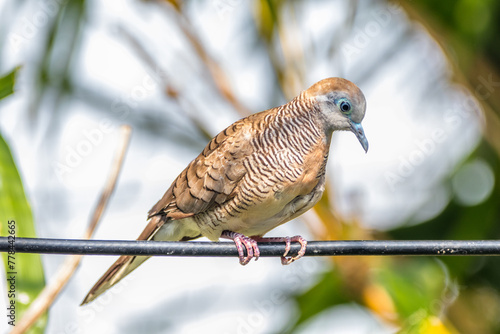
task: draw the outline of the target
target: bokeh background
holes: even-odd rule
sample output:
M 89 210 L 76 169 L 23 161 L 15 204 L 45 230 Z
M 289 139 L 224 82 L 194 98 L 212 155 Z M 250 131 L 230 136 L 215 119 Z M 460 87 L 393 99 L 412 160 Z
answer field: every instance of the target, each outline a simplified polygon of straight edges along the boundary
M 133 129 L 131 144 L 114 196 L 94 237 L 98 239 L 135 239 L 146 224 L 146 213 L 190 160 L 200 152 L 208 140 L 238 118 L 284 103 L 320 79 L 337 75 L 355 82 L 365 93 L 369 107 L 363 124 L 371 147 L 366 155 L 351 132 L 334 134 L 328 168 L 328 188 L 321 202 L 304 216 L 272 231 L 271 236 L 303 234 L 308 240 L 359 239 L 497 239 L 500 235 L 500 28 L 500 3 L 492 0 L 344 1 L 248 1 L 236 0 L 184 1 L 0 0 L 0 96 L 8 96 L 15 80 L 14 93 L 0 101 L 0 220 L 2 236 L 7 234 L 7 221 L 15 218 L 18 236 L 61 238 L 80 238 L 103 185 L 119 138 L 119 125 L 128 123 Z M 500 333 L 500 259 L 496 257 L 364 257 L 306 258 L 284 268 L 276 258 L 265 258 L 241 268 L 236 258 L 153 258 L 107 294 L 86 307 L 77 306 L 114 257 L 85 257 L 76 274 L 32 333 L 264 333 Z M 20 314 L 64 261 L 64 256 L 18 255 L 18 310 Z M 6 317 L 0 323 L 2 332 L 10 330 Z M 3 293 L 0 309 L 9 301 Z

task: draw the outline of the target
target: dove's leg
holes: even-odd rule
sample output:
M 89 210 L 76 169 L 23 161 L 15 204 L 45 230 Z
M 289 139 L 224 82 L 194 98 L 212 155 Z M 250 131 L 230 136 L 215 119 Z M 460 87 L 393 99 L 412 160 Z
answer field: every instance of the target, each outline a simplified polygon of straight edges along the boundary
M 234 241 L 239 255 L 239 260 L 241 265 L 245 265 L 249 263 L 252 258 L 259 259 L 260 253 L 257 243 L 255 240 L 242 234 L 230 231 L 223 231 L 220 238 L 230 239 Z M 247 256 L 245 258 L 243 248 L 245 247 L 247 252 Z
M 252 238 L 260 242 L 285 242 L 285 252 L 281 257 L 281 261 L 283 265 L 287 265 L 299 259 L 304 256 L 307 244 L 307 242 L 304 238 L 300 236 L 296 236 L 290 237 L 254 237 Z M 290 250 L 291 246 L 291 242 L 300 242 L 301 248 L 296 256 L 291 256 L 293 257 L 286 258 Z
M 304 256 L 307 244 L 307 242 L 302 236 L 284 237 L 257 237 L 259 236 L 249 237 L 239 233 L 228 231 L 223 231 L 221 238 L 230 239 L 234 241 L 239 255 L 240 264 L 245 265 L 249 263 L 252 258 L 259 259 L 260 253 L 258 246 L 257 241 L 264 242 L 285 242 L 285 251 L 281 258 L 282 265 L 287 265 L 299 259 Z M 291 242 L 300 242 L 301 248 L 296 256 L 287 257 L 291 247 Z M 247 255 L 245 258 L 243 248 L 246 248 Z

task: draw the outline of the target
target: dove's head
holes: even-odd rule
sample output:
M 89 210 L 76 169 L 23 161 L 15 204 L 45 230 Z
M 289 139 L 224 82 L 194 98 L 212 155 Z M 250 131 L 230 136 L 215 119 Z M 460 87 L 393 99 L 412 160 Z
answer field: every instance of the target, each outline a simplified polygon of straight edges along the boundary
M 331 133 L 332 131 L 341 130 L 351 131 L 355 134 L 366 153 L 368 149 L 368 142 L 365 136 L 361 122 L 364 118 L 366 107 L 366 100 L 361 90 L 354 83 L 342 78 L 328 78 L 318 82 L 313 85 L 306 91 L 318 107 L 326 130 Z

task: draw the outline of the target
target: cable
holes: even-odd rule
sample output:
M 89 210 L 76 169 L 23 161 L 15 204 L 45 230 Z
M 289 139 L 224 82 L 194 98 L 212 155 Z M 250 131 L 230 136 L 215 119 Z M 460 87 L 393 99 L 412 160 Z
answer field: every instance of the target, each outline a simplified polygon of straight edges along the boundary
M 233 242 L 173 242 L 139 241 L 89 240 L 67 239 L 17 238 L 13 241 L 7 237 L 0 237 L 0 252 L 14 251 L 24 253 L 65 254 L 100 255 L 146 255 L 171 256 L 230 257 L 237 256 L 237 251 Z M 372 240 L 365 241 L 359 240 L 341 240 L 337 241 L 309 241 L 305 256 L 319 256 L 362 255 L 379 256 L 396 255 L 447 256 L 466 255 L 471 256 L 500 255 L 500 240 L 417 240 L 413 241 L 407 240 L 402 241 Z M 264 242 L 258 244 L 262 257 L 281 256 L 284 251 L 284 243 L 270 243 Z M 297 243 L 292 243 L 291 254 L 296 254 L 301 246 Z

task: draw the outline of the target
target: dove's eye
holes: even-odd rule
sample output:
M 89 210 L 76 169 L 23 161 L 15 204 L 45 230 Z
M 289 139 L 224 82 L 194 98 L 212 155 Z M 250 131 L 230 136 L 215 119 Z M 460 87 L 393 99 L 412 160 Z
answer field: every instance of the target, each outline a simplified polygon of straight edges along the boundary
M 338 106 L 342 113 L 347 114 L 349 114 L 351 111 L 352 107 L 350 102 L 344 99 L 343 99 L 338 102 Z

